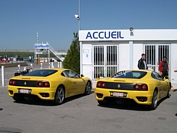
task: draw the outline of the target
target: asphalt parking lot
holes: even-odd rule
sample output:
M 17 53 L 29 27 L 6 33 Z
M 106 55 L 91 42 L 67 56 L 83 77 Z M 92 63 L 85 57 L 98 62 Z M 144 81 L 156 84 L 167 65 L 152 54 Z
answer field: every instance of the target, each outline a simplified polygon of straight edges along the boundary
M 57 106 L 48 101 L 29 101 L 22 103 L 16 103 L 12 98 L 7 95 L 7 86 L 3 87 L 0 87 L 0 133 L 107 133 L 107 132 L 111 133 L 115 132 L 124 133 L 177 133 L 177 91 L 172 92 L 172 96 L 168 99 L 162 100 L 156 110 L 152 111 L 149 110 L 144 106 L 137 105 L 133 103 L 130 103 L 126 105 L 112 105 L 104 107 L 99 106 L 95 98 L 93 93 L 87 96 L 80 95 L 67 99 L 65 103 L 61 105 Z M 15 68 L 5 68 L 5 85 L 8 85 L 8 80 L 18 68 L 14 67 Z M 40 67 L 40 65 L 35 65 L 35 68 Z

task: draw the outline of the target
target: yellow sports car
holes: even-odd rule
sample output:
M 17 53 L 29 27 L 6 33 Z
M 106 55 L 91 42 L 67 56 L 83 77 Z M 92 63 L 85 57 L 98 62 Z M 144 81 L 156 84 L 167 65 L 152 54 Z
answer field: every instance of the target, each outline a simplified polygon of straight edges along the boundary
M 171 93 L 171 83 L 168 77 L 163 78 L 156 72 L 149 70 L 127 70 L 123 71 L 120 71 L 113 75 L 112 77 L 108 78 L 103 78 L 97 81 L 97 83 L 95 91 L 95 95 L 96 99 L 100 105 L 108 104 L 110 101 L 114 100 L 118 102 L 128 99 L 132 99 L 133 100 L 138 104 L 150 105 L 149 106 L 151 110 L 156 109 L 158 101 L 163 98 L 168 97 L 170 97 Z
M 49 68 L 46 69 L 42 69 L 36 70 L 26 74 L 23 76 L 17 76 L 10 78 L 8 86 L 8 95 L 14 99 L 16 101 L 22 101 L 26 99 L 27 98 L 32 98 L 37 96 L 39 98 L 43 100 L 53 100 L 55 104 L 62 104 L 66 98 L 76 95 L 81 94 L 85 94 L 87 95 L 91 93 L 92 85 L 92 84 L 91 80 L 87 77 L 82 76 L 84 75 L 80 75 L 73 71 L 69 69 Z

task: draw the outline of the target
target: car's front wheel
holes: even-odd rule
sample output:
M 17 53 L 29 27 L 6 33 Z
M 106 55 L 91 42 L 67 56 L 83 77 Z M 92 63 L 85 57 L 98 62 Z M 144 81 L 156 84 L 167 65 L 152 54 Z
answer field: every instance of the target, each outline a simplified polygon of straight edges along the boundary
M 150 109 L 153 110 L 155 110 L 157 108 L 158 102 L 157 98 L 158 92 L 156 89 L 153 94 L 152 101 L 151 106 L 150 104 Z
M 84 94 L 87 95 L 89 95 L 91 92 L 92 87 L 91 82 L 88 81 L 86 85 Z
M 59 105 L 63 103 L 65 99 L 65 91 L 63 87 L 61 86 L 59 86 L 56 91 L 55 95 L 55 99 L 54 100 L 55 104 Z
M 170 92 L 171 90 L 171 85 L 169 85 L 167 95 L 167 96 L 165 97 L 170 98 L 171 94 Z

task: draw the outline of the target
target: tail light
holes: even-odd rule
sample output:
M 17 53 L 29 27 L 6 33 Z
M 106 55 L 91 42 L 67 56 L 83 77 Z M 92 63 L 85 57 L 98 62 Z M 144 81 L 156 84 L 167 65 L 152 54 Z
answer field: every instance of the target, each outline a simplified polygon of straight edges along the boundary
M 105 88 L 106 87 L 106 83 L 104 82 L 97 82 L 97 87 L 100 87 Z
M 148 90 L 148 86 L 145 84 L 135 84 L 134 87 L 134 89 L 139 90 L 143 90 L 147 91 Z
M 141 85 L 137 84 L 136 85 L 135 83 L 134 88 L 137 90 L 141 89 Z
M 9 83 L 9 85 L 15 85 L 16 83 L 16 81 L 14 80 L 10 80 Z
M 38 81 L 37 85 L 38 83 L 38 87 L 50 87 L 50 83 L 47 81 Z
M 142 84 L 141 86 L 142 90 L 148 90 L 148 88 L 146 84 Z

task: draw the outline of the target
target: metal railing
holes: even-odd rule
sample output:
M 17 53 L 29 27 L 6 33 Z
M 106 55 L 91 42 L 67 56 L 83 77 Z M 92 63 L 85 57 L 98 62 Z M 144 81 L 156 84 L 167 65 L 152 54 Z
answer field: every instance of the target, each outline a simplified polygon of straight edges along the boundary
M 59 52 L 52 47 L 50 45 L 49 50 L 60 60 L 61 60 L 59 56 L 61 54 Z

